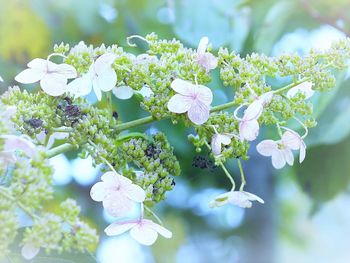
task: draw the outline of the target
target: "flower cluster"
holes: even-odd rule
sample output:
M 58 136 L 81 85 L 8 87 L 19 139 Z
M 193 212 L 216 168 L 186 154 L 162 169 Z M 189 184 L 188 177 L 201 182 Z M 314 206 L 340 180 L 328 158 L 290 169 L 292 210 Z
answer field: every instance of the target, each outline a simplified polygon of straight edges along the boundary
M 127 52 L 117 45 L 93 47 L 81 42 L 70 49 L 65 43 L 55 47 L 54 52 L 45 59 L 37 58 L 28 63 L 28 67 L 14 78 L 18 83 L 27 84 L 40 82 L 41 91 L 31 93 L 14 86 L 1 96 L 0 151 L 0 197 L 0 218 L 5 228 L 0 235 L 0 255 L 6 253 L 16 237 L 19 226 L 16 220 L 16 208 L 21 209 L 33 218 L 33 224 L 25 229 L 22 241 L 22 253 L 25 258 L 32 258 L 43 249 L 47 251 L 92 251 L 98 239 L 94 231 L 78 217 L 79 209 L 73 200 L 69 200 L 61 204 L 61 213 L 55 214 L 44 212 L 41 204 L 52 197 L 52 170 L 48 162 L 51 157 L 72 150 L 80 150 L 79 157 L 91 156 L 95 164 L 102 164 L 103 174 L 100 181 L 93 185 L 90 194 L 92 199 L 102 203 L 103 208 L 117 220 L 105 229 L 106 235 L 118 235 L 128 231 L 135 240 L 147 246 L 155 242 L 159 234 L 170 239 L 173 234 L 161 225 L 159 218 L 151 209 L 157 203 L 165 199 L 167 191 L 171 191 L 175 185 L 174 177 L 181 173 L 180 166 L 164 133 L 158 132 L 151 136 L 131 129 L 162 119 L 171 119 L 173 125 L 182 122 L 193 131 L 188 137 L 198 152 L 204 151 L 211 160 L 196 158 L 195 167 L 220 167 L 232 184 L 231 190 L 216 197 L 209 205 L 214 208 L 229 204 L 245 208 L 251 207 L 253 201 L 264 203 L 261 198 L 244 190 L 246 182 L 241 162 L 249 158 L 248 151 L 252 141 L 258 141 L 256 151 L 264 156 L 271 157 L 272 165 L 277 169 L 294 163 L 293 151 L 299 151 L 299 163 L 305 159 L 306 147 L 304 140 L 309 131 L 316 123 L 312 115 L 313 108 L 310 99 L 315 92 L 328 90 L 334 86 L 335 78 L 332 74 L 332 69 L 345 69 L 350 55 L 350 41 L 345 39 L 334 45 L 326 52 L 311 51 L 308 56 L 284 55 L 274 58 L 254 53 L 243 57 L 224 48 L 219 49 L 217 55 L 212 51 L 207 36 L 201 39 L 197 48 L 187 48 L 177 40 L 161 40 L 153 33 L 145 37 L 135 36 L 128 37 L 128 45 L 135 46 L 131 42 L 134 37 L 146 42 L 149 47 L 147 53 L 136 56 Z M 134 98 L 150 116 L 128 122 L 121 122 L 112 102 L 113 93 L 117 101 Z M 212 70 L 217 72 L 231 99 L 225 103 L 214 106 L 215 88 L 211 87 Z M 241 175 L 241 184 L 238 190 L 232 176 L 225 166 L 226 162 L 235 158 Z M 265 125 L 275 129 L 277 137 L 261 139 L 260 131 Z M 286 80 L 285 86 L 275 87 L 268 80 L 277 78 Z M 93 91 L 99 103 L 94 106 L 86 97 Z M 140 207 L 140 214 L 135 218 L 127 218 L 134 207 Z M 50 61 L 53 56 L 62 58 L 61 64 Z M 152 216 L 159 221 L 160 225 L 146 218 Z M 306 132 L 302 135 L 298 134 L 301 127 Z

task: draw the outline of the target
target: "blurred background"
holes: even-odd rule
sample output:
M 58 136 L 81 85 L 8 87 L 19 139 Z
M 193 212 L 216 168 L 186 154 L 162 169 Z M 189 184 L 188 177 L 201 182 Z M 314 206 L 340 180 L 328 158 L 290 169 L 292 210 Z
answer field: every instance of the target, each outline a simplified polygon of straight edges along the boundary
M 231 206 L 211 210 L 207 204 L 214 196 L 229 189 L 229 184 L 220 169 L 202 170 L 192 167 L 194 150 L 185 137 L 190 132 L 180 125 L 175 127 L 166 121 L 142 128 L 150 133 L 159 130 L 165 132 L 174 146 L 183 170 L 167 200 L 156 207 L 157 212 L 164 220 L 165 226 L 172 230 L 174 235 L 171 240 L 159 238 L 153 247 L 142 247 L 127 235 L 107 239 L 102 230 L 113 220 L 102 210 L 102 206 L 90 199 L 89 191 L 93 183 L 99 179 L 98 167 L 93 169 L 90 159 L 80 160 L 73 154 L 55 157 L 52 162 L 56 170 L 54 177 L 57 201 L 70 197 L 76 198 L 81 206 L 83 215 L 101 233 L 101 241 L 97 251 L 97 261 L 104 263 L 158 262 L 201 263 L 221 262 L 264 263 L 314 262 L 323 263 L 350 263 L 350 187 L 350 105 L 349 72 L 338 72 L 337 77 L 337 87 L 331 92 L 315 97 L 315 114 L 319 125 L 309 133 L 307 156 L 303 165 L 276 171 L 272 167 L 269 159 L 257 156 L 254 145 L 251 149 L 251 159 L 244 164 L 248 182 L 247 190 L 261 196 L 265 201 L 264 205 L 254 204 L 253 208 L 245 210 Z M 292 53 L 306 54 L 311 48 L 326 49 L 335 40 L 350 35 L 350 2 L 346 0 L 200 0 L 59 0 L 0 0 L 0 74 L 6 82 L 0 84 L 2 93 L 9 85 L 14 85 L 13 77 L 34 57 L 46 57 L 52 50 L 54 44 L 64 42 L 74 45 L 81 40 L 95 45 L 116 43 L 126 47 L 126 37 L 135 34 L 144 35 L 154 31 L 162 38 L 177 38 L 195 49 L 201 36 L 208 36 L 214 47 L 225 46 L 244 55 L 253 52 L 260 52 L 269 55 Z M 137 110 L 137 100 L 121 101 L 115 99 L 114 103 L 119 110 L 122 119 L 127 120 L 145 116 L 144 112 Z M 32 262 L 96 262 L 92 257 L 81 255 L 64 255 L 49 259 L 42 254 Z M 214 72 L 214 79 L 210 86 L 214 90 L 215 104 L 224 103 L 229 99 L 218 78 L 218 72 Z M 240 181 L 233 159 L 228 166 Z M 137 54 L 145 49 L 125 48 Z M 260 138 L 270 131 L 264 129 Z

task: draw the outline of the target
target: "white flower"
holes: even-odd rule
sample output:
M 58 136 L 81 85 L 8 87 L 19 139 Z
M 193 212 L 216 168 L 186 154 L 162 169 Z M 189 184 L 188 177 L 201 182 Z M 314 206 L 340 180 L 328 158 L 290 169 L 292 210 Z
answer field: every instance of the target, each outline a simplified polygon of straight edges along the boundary
M 206 51 L 209 43 L 209 41 L 208 37 L 202 37 L 200 41 L 197 50 L 197 62 L 208 72 L 211 70 L 216 68 L 218 63 L 218 59 L 212 54 Z
M 244 115 L 242 119 L 240 119 L 239 128 L 239 133 L 241 140 L 243 140 L 252 141 L 256 139 L 259 133 L 259 126 L 258 119 L 261 115 L 263 111 L 264 106 L 271 101 L 273 95 L 271 92 L 267 92 L 259 97 L 255 101 L 250 104 L 244 112 Z
M 15 77 L 15 80 L 21 83 L 25 84 L 34 83 L 40 80 L 40 85 L 44 92 L 45 92 L 51 96 L 59 96 L 65 93 L 67 89 L 67 83 L 68 79 L 74 78 L 77 76 L 77 72 L 73 66 L 66 64 L 56 64 L 48 60 L 36 58 L 27 64 L 29 68 L 24 70 Z
M 104 92 L 111 91 L 115 87 L 117 80 L 117 76 L 115 71 L 112 67 L 117 55 L 110 53 L 106 53 L 97 58 L 96 61 L 92 63 L 87 73 L 68 84 L 68 91 L 77 97 L 82 96 L 88 95 L 91 91 L 93 89 L 99 102 L 102 98 L 102 91 Z
M 208 120 L 210 111 L 209 107 L 212 101 L 213 97 L 211 90 L 207 87 L 202 85 L 195 85 L 187 81 L 179 79 L 175 79 L 171 84 L 171 88 L 178 93 L 173 96 L 169 101 L 167 105 L 169 111 L 176 113 L 183 113 L 187 112 L 189 119 L 194 123 L 198 125 L 202 124 Z
M 4 81 L 2 77 L 0 75 L 0 82 L 3 82 Z
M 232 191 L 224 193 L 218 196 L 212 201 L 209 203 L 210 207 L 219 207 L 224 205 L 229 204 L 235 205 L 244 208 L 250 208 L 252 205 L 252 201 L 257 201 L 263 204 L 264 204 L 264 201 L 259 197 L 255 195 L 245 191 Z
M 115 217 L 123 216 L 127 214 L 130 210 L 134 202 L 142 203 L 145 199 L 146 194 L 144 190 L 140 186 L 133 184 L 131 180 L 117 173 L 113 172 L 107 172 L 101 176 L 102 181 L 95 184 L 92 188 L 90 194 L 92 199 L 96 201 L 102 201 L 104 207 L 108 213 Z
M 12 163 L 16 161 L 16 154 L 15 156 L 16 151 L 20 151 L 27 155 L 28 157 L 32 158 L 36 153 L 36 148 L 34 144 L 32 142 L 25 138 L 21 136 L 11 135 L 0 135 L 0 139 L 4 140 L 3 150 L 0 154 L 0 159 L 6 163 Z
M 169 230 L 157 224 L 150 220 L 145 219 L 141 219 L 136 221 L 118 222 L 113 223 L 105 229 L 105 233 L 109 236 L 119 235 L 124 233 L 130 230 L 130 234 L 132 238 L 133 238 L 138 242 L 144 245 L 148 246 L 153 244 L 156 240 L 159 234 L 166 238 L 171 238 L 172 234 Z
M 21 250 L 21 254 L 26 260 L 30 260 L 34 258 L 39 252 L 41 248 L 34 245 L 31 243 L 25 243 Z
M 305 158 L 306 150 L 306 146 L 303 140 L 300 135 L 295 132 L 291 130 L 286 130 L 282 136 L 281 140 L 277 141 L 269 140 L 265 140 L 261 142 L 257 145 L 257 150 L 261 155 L 266 156 L 272 156 L 272 165 L 277 169 L 283 168 L 287 162 L 291 166 L 294 162 L 294 158 L 292 150 L 299 150 L 299 162 L 301 163 Z
M 84 41 L 81 41 L 70 50 L 70 54 L 73 54 L 77 56 L 78 55 L 84 53 L 92 53 L 93 49 L 93 48 L 90 44 L 89 48 L 85 43 Z
M 124 100 L 129 99 L 135 94 L 139 94 L 143 97 L 145 98 L 150 97 L 153 93 L 153 91 L 146 85 L 145 85 L 141 88 L 142 89 L 137 91 L 133 90 L 130 86 L 121 86 L 113 88 L 112 93 L 118 98 Z
M 211 148 L 214 155 L 220 155 L 222 150 L 222 145 L 229 145 L 231 142 L 231 138 L 233 137 L 227 134 L 221 134 L 215 133 L 212 138 L 211 143 Z
M 304 94 L 306 100 L 312 97 L 315 91 L 312 89 L 313 83 L 308 81 L 306 81 L 294 87 L 289 90 L 288 90 L 287 94 L 286 94 L 288 98 L 292 98 L 293 97 L 297 94 L 300 93 Z

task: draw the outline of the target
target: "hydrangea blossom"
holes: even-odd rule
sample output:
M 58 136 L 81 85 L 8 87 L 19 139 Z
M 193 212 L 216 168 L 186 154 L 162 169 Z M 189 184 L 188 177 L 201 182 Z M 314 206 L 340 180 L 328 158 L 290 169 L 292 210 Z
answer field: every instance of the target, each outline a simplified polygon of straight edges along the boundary
M 104 92 L 111 91 L 115 87 L 117 80 L 117 76 L 115 71 L 112 67 L 117 55 L 110 53 L 106 53 L 97 58 L 96 61 L 92 63 L 87 73 L 71 82 L 68 86 L 68 91 L 78 97 L 88 95 L 91 91 L 93 89 L 99 102 L 102 98 L 102 91 Z
M 212 201 L 210 203 L 210 207 L 220 207 L 224 205 L 229 204 L 235 205 L 244 208 L 248 208 L 252 207 L 252 201 L 257 201 L 263 204 L 264 204 L 264 200 L 259 197 L 251 193 L 244 191 L 232 191 L 224 193 L 218 196 Z
M 126 215 L 130 210 L 134 202 L 142 203 L 145 199 L 146 194 L 144 190 L 140 186 L 133 184 L 131 180 L 115 172 L 110 171 L 105 173 L 101 176 L 102 181 L 95 184 L 92 188 L 90 194 L 92 199 L 96 201 L 102 201 L 103 205 L 107 212 L 113 216 L 117 217 Z
M 213 95 L 211 90 L 207 87 L 202 85 L 196 85 L 184 80 L 180 79 L 175 79 L 171 84 L 171 88 L 177 93 L 170 99 L 167 105 L 169 111 L 176 113 L 183 113 L 187 112 L 189 119 L 194 123 L 198 125 L 205 123 L 208 120 L 210 111 L 210 105 L 213 99 Z
M 144 245 L 148 246 L 154 244 L 159 234 L 166 238 L 172 238 L 172 232 L 148 219 L 140 219 L 135 221 L 119 222 L 115 222 L 110 225 L 105 229 L 105 233 L 109 236 L 119 235 L 124 233 L 130 230 L 130 234 L 132 238 L 133 238 L 138 242 Z
M 70 65 L 66 64 L 57 64 L 45 59 L 36 58 L 27 64 L 28 68 L 23 71 L 16 76 L 15 79 L 18 82 L 25 84 L 36 83 L 34 82 L 40 81 L 40 85 L 44 92 L 45 92 L 51 96 L 60 96 L 66 92 L 67 88 L 67 83 L 68 79 L 77 78 L 77 73 L 74 67 Z
M 34 245 L 31 243 L 25 243 L 21 250 L 21 254 L 26 260 L 30 260 L 34 258 L 39 252 L 41 248 Z
M 263 111 L 264 106 L 271 101 L 273 94 L 270 92 L 264 94 L 259 97 L 249 105 L 245 111 L 242 119 L 240 119 L 239 128 L 239 133 L 241 140 L 243 140 L 252 141 L 256 139 L 259 133 L 259 126 L 258 119 L 262 113 Z
M 218 63 L 218 59 L 212 54 L 208 52 L 207 53 L 208 44 L 209 46 L 209 41 L 208 37 L 202 37 L 200 41 L 197 50 L 197 62 L 208 72 L 211 70 L 216 68 Z
M 220 155 L 222 150 L 222 145 L 229 145 L 231 142 L 231 138 L 236 136 L 234 134 L 230 134 L 226 133 L 222 134 L 218 133 L 215 127 L 216 126 L 212 126 L 215 132 L 212 138 L 211 143 L 211 148 L 214 155 Z
M 112 93 L 118 98 L 124 100 L 130 99 L 134 94 L 139 94 L 143 97 L 145 98 L 150 97 L 153 93 L 153 91 L 146 85 L 144 85 L 141 90 L 137 91 L 133 90 L 130 86 L 121 86 L 113 88 Z
M 306 150 L 306 146 L 301 136 L 295 132 L 288 129 L 282 136 L 281 140 L 276 141 L 270 140 L 265 140 L 261 142 L 257 145 L 257 150 L 261 155 L 266 156 L 272 156 L 272 164 L 276 169 L 280 169 L 284 167 L 286 163 L 292 166 L 294 162 L 294 158 L 292 150 L 299 150 L 299 162 L 301 163 L 305 158 Z
M 28 157 L 32 158 L 36 153 L 36 148 L 34 144 L 29 140 L 21 136 L 11 135 L 0 135 L 0 139 L 4 140 L 3 150 L 0 154 L 0 158 L 1 162 L 8 163 L 14 163 L 17 159 L 15 155 L 16 151 L 20 151 L 27 155 Z
M 308 81 L 306 81 L 290 89 L 287 93 L 287 97 L 291 98 L 295 96 L 296 94 L 300 93 L 304 94 L 306 100 L 312 97 L 315 91 L 312 89 L 313 83 Z

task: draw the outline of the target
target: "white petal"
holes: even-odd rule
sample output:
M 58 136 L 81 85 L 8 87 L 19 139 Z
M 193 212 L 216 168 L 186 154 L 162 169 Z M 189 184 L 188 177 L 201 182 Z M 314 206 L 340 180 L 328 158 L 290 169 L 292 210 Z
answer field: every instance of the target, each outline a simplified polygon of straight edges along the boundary
M 193 84 L 191 82 L 180 79 L 175 79 L 171 84 L 171 88 L 178 93 L 179 93 L 186 96 L 191 96 L 194 92 L 194 90 L 196 86 Z
M 219 134 L 221 142 L 223 145 L 229 145 L 231 142 L 231 137 L 227 135 L 223 134 Z
M 71 93 L 72 95 L 76 97 L 80 97 L 88 95 L 91 92 L 92 88 L 92 83 L 91 76 L 88 74 L 86 74 L 70 82 L 67 86 L 67 92 Z
M 109 171 L 105 173 L 101 176 L 101 180 L 107 184 L 107 185 L 111 186 L 115 185 L 119 185 L 119 177 L 122 175 L 117 174 L 112 171 Z
M 249 121 L 251 120 L 255 120 L 259 118 L 263 110 L 263 106 L 261 102 L 262 101 L 256 100 L 248 106 L 244 113 L 243 120 Z
M 111 91 L 115 86 L 117 82 L 117 77 L 116 72 L 111 68 L 109 68 L 106 70 L 101 74 L 100 73 L 96 79 L 97 84 L 100 90 L 104 92 Z
M 200 40 L 197 50 L 198 53 L 201 54 L 205 53 L 207 49 L 209 42 L 209 41 L 208 37 L 204 36 L 206 37 L 202 37 Z
M 168 101 L 167 106 L 167 107 L 170 112 L 177 113 L 182 113 L 187 112 L 190 108 L 193 102 L 194 101 L 190 98 L 186 96 L 184 96 L 180 94 L 176 94 Z
M 253 119 L 254 120 L 246 121 L 241 121 L 239 125 L 239 132 L 241 140 L 247 139 L 245 140 L 249 141 L 252 141 L 256 139 L 259 133 L 259 125 L 257 121 Z
M 124 222 L 118 223 L 120 222 L 115 222 L 110 225 L 104 230 L 106 234 L 106 235 L 111 236 L 123 234 L 125 232 L 129 230 L 137 224 L 136 222 Z
M 206 53 L 198 55 L 197 60 L 198 64 L 199 64 L 206 69 L 207 72 L 216 68 L 218 63 L 218 59 L 212 54 L 207 52 Z
M 62 64 L 57 65 L 56 70 L 55 72 L 60 74 L 66 78 L 68 79 L 75 78 L 77 77 L 77 73 L 75 68 L 71 65 L 69 65 L 64 63 Z
M 287 92 L 287 97 L 291 98 L 295 96 L 299 92 L 304 94 L 305 95 L 305 99 L 308 99 L 313 96 L 314 92 L 315 92 L 312 88 L 313 84 L 312 82 L 306 81 L 294 87 Z
M 302 142 L 300 146 L 299 157 L 299 161 L 301 164 L 304 160 L 306 155 L 306 146 L 304 142 L 302 140 Z
M 94 78 L 92 82 L 92 86 L 95 94 L 99 102 L 100 100 L 101 102 L 102 97 L 102 93 L 96 78 Z
M 158 236 L 157 232 L 154 229 L 150 228 L 148 224 L 144 224 L 143 221 L 142 223 L 143 219 L 139 224 L 135 225 L 130 231 L 130 233 L 131 237 L 135 239 L 138 242 L 144 245 L 148 246 L 153 244 L 156 240 Z
M 29 68 L 31 69 L 26 69 L 18 74 L 15 78 L 16 81 L 23 84 L 27 84 L 34 83 L 40 80 L 44 77 L 45 73 L 44 71 L 37 69 L 33 69 Z
M 128 99 L 132 97 L 134 93 L 134 91 L 131 87 L 127 86 L 121 86 L 117 87 L 114 87 L 112 91 L 115 96 L 120 99 L 124 100 Z
M 299 134 L 291 130 L 286 130 L 283 135 L 281 140 L 283 145 L 284 145 L 288 148 L 292 149 L 293 150 L 297 150 L 301 147 L 300 146 L 302 139 Z
M 213 208 L 214 207 L 219 207 L 224 205 L 228 203 L 229 193 L 231 192 L 227 192 L 222 194 L 221 194 L 217 196 L 214 200 L 210 202 L 209 206 Z
M 202 85 L 198 85 L 200 86 L 197 86 L 195 90 L 196 90 L 196 95 L 197 99 L 201 101 L 204 104 L 208 106 L 212 103 L 213 97 L 212 90 L 207 87 Z
M 249 200 L 253 201 L 257 201 L 263 204 L 264 204 L 264 200 L 257 196 L 257 195 L 244 191 L 241 192 L 244 193 L 247 197 Z
M 114 62 L 117 56 L 115 54 L 109 53 L 107 53 L 102 55 L 98 58 L 97 58 L 93 65 L 94 68 L 94 72 L 98 75 L 104 73 L 106 70 L 111 69 L 111 66 Z
M 35 246 L 31 243 L 28 243 L 24 245 L 21 250 L 21 254 L 26 260 L 30 260 L 34 258 L 39 252 L 40 251 L 40 247 Z
M 200 101 L 199 102 L 198 100 L 193 103 L 188 111 L 188 116 L 191 121 L 195 124 L 200 125 L 204 123 L 209 119 L 210 113 L 209 107 Z
M 50 65 L 55 65 L 55 64 L 45 59 L 37 58 L 35 58 L 27 64 L 28 67 L 33 69 L 37 69 L 42 71 L 47 72 L 48 66 L 50 62 Z
M 249 208 L 252 206 L 252 202 L 250 201 L 248 197 L 244 192 L 238 191 L 233 191 L 228 193 L 228 201 L 230 204 L 238 206 L 244 208 Z
M 46 93 L 51 96 L 60 96 L 66 92 L 67 88 L 67 79 L 56 73 L 49 73 L 51 74 L 47 74 L 41 79 L 40 83 L 42 90 Z
M 211 148 L 214 155 L 220 155 L 221 153 L 221 141 L 219 137 L 219 134 L 214 134 L 212 138 L 211 144 Z
M 106 183 L 102 182 L 97 182 L 99 183 L 94 184 L 91 189 L 90 194 L 91 198 L 95 201 L 99 201 L 97 202 L 103 201 L 107 193 L 106 187 Z
M 133 206 L 133 202 L 120 191 L 110 191 L 105 197 L 103 201 L 103 206 L 109 214 L 115 217 L 119 217 L 126 216 L 131 210 Z
M 276 169 L 280 169 L 285 166 L 286 162 L 284 155 L 282 151 L 278 150 L 279 151 L 275 151 L 272 156 L 272 164 Z
M 145 199 L 146 195 L 145 191 L 139 186 L 134 184 L 129 184 L 131 185 L 128 185 L 127 189 L 124 189 L 123 192 L 128 198 L 136 202 L 142 203 Z
M 272 99 L 274 95 L 274 93 L 270 91 L 271 92 L 267 92 L 261 95 L 258 100 L 262 105 L 264 107 L 271 102 Z
M 264 156 L 272 156 L 277 150 L 278 152 L 278 146 L 276 142 L 272 140 L 263 140 L 256 146 L 257 152 Z
M 157 232 L 161 235 L 166 238 L 171 238 L 172 236 L 172 232 L 160 225 L 155 223 L 154 222 L 150 220 L 144 219 L 143 222 L 144 224 L 148 224 L 148 226 Z
M 0 82 L 3 82 L 4 81 L 2 77 L 0 75 Z
M 149 97 L 154 94 L 154 93 L 151 88 L 146 85 L 142 87 L 141 90 L 137 91 L 136 92 L 140 94 L 145 98 Z
M 36 148 L 34 144 L 30 141 L 22 137 L 14 135 L 2 135 L 0 138 L 5 139 L 4 147 L 4 151 L 12 152 L 18 150 L 20 150 L 24 152 L 28 157 L 32 157 L 34 156 L 36 152 Z
M 294 162 L 294 157 L 292 151 L 290 149 L 286 148 L 287 149 L 282 150 L 282 152 L 287 163 L 292 166 Z

